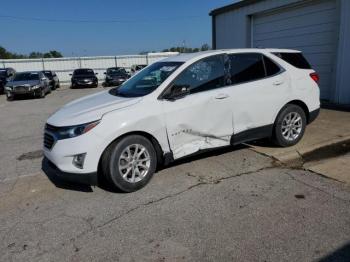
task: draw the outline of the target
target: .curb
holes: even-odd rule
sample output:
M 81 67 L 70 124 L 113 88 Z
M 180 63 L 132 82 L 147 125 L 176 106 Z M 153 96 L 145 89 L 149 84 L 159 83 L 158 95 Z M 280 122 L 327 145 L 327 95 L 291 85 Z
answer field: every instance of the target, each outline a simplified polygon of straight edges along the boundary
M 306 162 L 315 161 L 332 157 L 344 154 L 350 151 L 350 135 L 346 135 L 344 136 L 335 138 L 323 142 L 308 146 L 304 148 L 300 148 L 285 152 L 278 152 L 278 148 L 276 149 L 277 153 L 268 153 L 264 152 L 255 146 L 249 145 L 252 150 L 258 153 L 262 153 L 273 158 L 278 161 L 288 166 L 293 167 L 302 167 Z

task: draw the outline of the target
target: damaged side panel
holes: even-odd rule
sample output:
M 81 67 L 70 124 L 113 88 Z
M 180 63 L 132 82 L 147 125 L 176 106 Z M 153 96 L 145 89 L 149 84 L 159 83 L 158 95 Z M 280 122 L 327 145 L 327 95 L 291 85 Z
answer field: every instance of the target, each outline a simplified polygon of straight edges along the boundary
M 218 89 L 200 93 L 193 94 L 174 101 L 162 101 L 162 104 L 169 143 L 175 159 L 194 153 L 200 150 L 205 149 L 229 145 L 231 137 L 233 133 L 232 117 L 232 113 L 230 105 L 230 98 L 224 99 L 214 99 L 224 89 Z

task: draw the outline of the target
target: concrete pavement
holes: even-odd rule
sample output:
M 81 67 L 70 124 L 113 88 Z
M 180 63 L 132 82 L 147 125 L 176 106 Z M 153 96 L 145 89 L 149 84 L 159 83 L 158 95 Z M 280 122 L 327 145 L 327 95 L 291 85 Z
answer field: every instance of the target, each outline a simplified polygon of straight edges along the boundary
M 340 181 L 350 183 L 350 165 L 347 164 L 348 156 L 343 156 L 338 160 L 339 155 L 344 155 L 350 151 L 350 126 L 350 112 L 325 109 L 321 109 L 320 115 L 314 122 L 307 126 L 303 139 L 295 146 L 284 148 L 274 146 L 270 143 L 265 142 L 249 143 L 255 151 L 271 157 L 289 166 L 309 168 L 311 170 Z M 328 159 L 334 157 L 333 161 Z M 346 148 L 342 145 L 346 143 Z M 304 163 L 310 161 L 313 163 Z

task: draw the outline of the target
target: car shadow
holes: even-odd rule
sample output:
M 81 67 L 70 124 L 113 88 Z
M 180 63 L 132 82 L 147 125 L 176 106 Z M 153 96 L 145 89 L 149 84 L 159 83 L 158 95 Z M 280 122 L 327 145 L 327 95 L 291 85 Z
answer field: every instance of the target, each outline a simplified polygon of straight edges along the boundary
M 33 95 L 28 95 L 22 94 L 18 95 L 18 93 L 13 100 L 12 101 L 12 102 L 26 100 L 36 100 L 41 98 L 36 97 Z
M 249 147 L 248 145 L 240 144 L 241 145 L 223 147 L 219 148 L 202 150 L 190 155 L 179 159 L 174 161 L 167 165 L 158 167 L 156 173 L 170 168 L 199 160 L 201 160 L 215 156 L 220 156 L 232 152 L 244 149 Z M 67 181 L 58 176 L 51 171 L 48 160 L 45 157 L 42 161 L 42 170 L 53 184 L 57 187 L 63 189 L 76 191 L 87 192 L 93 192 L 92 186 L 90 185 Z M 104 177 L 101 172 L 101 168 L 99 168 L 98 173 L 98 181 L 97 186 L 103 190 L 108 192 L 115 193 L 126 193 L 117 189 L 110 184 Z
M 192 162 L 199 160 L 201 160 L 212 157 L 221 155 L 239 150 L 246 148 L 249 146 L 242 144 L 239 145 L 233 146 L 227 146 L 218 148 L 201 150 L 192 154 L 178 159 L 165 166 L 162 166 L 157 169 L 157 171 L 165 170 L 166 169 Z
M 42 170 L 44 173 L 53 184 L 58 188 L 75 191 L 86 192 L 93 192 L 92 186 L 84 184 L 67 181 L 59 177 L 54 173 L 52 171 L 46 158 L 42 158 Z
M 266 138 L 257 140 L 253 141 L 250 141 L 246 143 L 244 143 L 248 146 L 254 146 L 265 147 L 276 148 L 280 148 L 280 146 L 279 146 L 274 143 L 273 142 L 270 138 Z
M 337 262 L 346 261 L 350 261 L 350 242 L 348 242 L 348 243 L 344 245 L 336 250 L 320 259 L 319 262 Z

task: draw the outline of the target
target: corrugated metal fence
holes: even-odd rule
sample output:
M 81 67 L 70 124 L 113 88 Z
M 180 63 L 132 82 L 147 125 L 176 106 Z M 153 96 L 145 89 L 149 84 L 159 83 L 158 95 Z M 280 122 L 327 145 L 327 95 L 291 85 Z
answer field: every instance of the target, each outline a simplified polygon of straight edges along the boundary
M 56 72 L 61 82 L 69 82 L 71 77 L 70 75 L 74 69 L 83 68 L 89 68 L 94 70 L 98 75 L 99 80 L 104 80 L 104 73 L 108 67 L 123 67 L 127 69 L 136 64 L 150 64 L 162 59 L 177 54 L 175 53 L 161 53 L 153 54 L 152 53 L 145 55 L 136 55 L 114 56 L 79 57 L 55 58 L 31 59 L 16 59 L 0 60 L 0 67 L 6 68 L 7 67 L 13 67 L 17 72 L 37 70 L 37 71 L 46 70 L 51 70 Z

